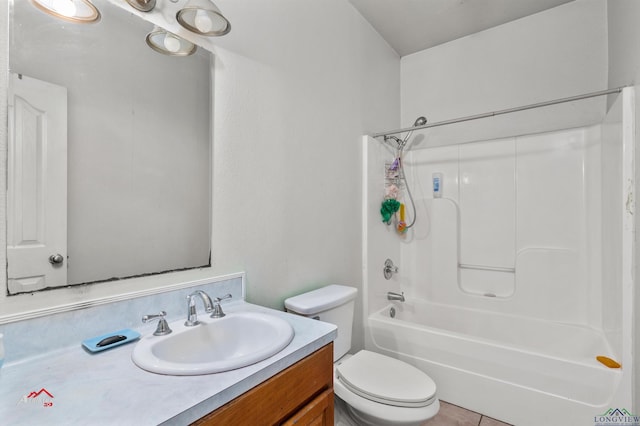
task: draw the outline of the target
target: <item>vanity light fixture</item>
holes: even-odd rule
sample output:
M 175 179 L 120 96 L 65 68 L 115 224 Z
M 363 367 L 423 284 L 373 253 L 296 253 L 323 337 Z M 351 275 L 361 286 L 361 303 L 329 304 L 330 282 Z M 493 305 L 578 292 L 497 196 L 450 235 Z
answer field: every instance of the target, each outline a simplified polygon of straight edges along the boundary
M 188 56 L 193 54 L 198 48 L 192 43 L 174 34 L 155 26 L 153 30 L 146 36 L 146 41 L 150 48 L 160 53 L 171 56 Z
M 99 21 L 101 16 L 97 8 L 92 4 L 90 0 L 31 0 L 36 7 L 42 11 L 57 18 L 76 23 L 91 23 Z
M 210 0 L 189 0 L 184 7 L 177 12 L 176 17 L 179 24 L 188 30 L 196 34 L 206 36 L 221 36 L 229 33 L 231 29 L 231 25 L 228 20 L 224 17 L 216 5 Z
M 126 0 L 129 5 L 138 10 L 144 12 L 148 12 L 152 10 L 156 5 L 156 0 Z

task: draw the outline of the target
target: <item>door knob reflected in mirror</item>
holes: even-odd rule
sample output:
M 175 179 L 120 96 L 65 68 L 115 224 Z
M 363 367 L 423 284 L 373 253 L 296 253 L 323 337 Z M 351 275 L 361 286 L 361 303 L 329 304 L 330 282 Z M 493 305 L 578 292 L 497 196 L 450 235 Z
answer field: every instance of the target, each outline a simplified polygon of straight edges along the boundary
M 49 257 L 49 262 L 53 265 L 61 265 L 64 261 L 64 257 L 60 254 L 54 254 Z

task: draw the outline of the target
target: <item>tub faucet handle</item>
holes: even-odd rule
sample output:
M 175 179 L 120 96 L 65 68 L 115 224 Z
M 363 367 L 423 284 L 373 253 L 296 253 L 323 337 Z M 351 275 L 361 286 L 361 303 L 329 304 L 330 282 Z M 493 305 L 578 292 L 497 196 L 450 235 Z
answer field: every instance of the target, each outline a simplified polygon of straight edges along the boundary
M 393 261 L 390 259 L 386 259 L 384 266 L 383 272 L 385 279 L 390 280 L 393 275 L 394 274 L 398 272 L 398 267 L 394 265 Z
M 165 318 L 166 314 L 166 311 L 162 311 L 158 314 L 146 315 L 142 317 L 142 322 L 145 323 L 157 319 L 159 320 L 156 330 L 153 334 L 157 336 L 169 335 L 172 331 L 169 326 Z

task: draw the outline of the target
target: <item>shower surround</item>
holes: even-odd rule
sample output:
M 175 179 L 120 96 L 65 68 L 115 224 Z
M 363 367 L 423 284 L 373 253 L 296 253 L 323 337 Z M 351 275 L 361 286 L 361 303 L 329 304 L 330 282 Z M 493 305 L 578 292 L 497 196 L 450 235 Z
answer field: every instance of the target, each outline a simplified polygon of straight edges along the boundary
M 417 205 L 417 225 L 403 236 L 381 222 L 378 211 L 384 188 L 383 164 L 395 155 L 387 145 L 368 137 L 364 137 L 364 189 L 365 347 L 404 360 L 422 369 L 436 381 L 441 399 L 517 425 L 588 424 L 611 408 L 637 410 L 631 399 L 633 279 L 634 93 L 630 87 L 609 102 L 606 116 L 594 123 L 593 114 L 579 114 L 598 102 L 605 106 L 606 98 L 567 104 L 564 109 L 548 108 L 499 120 L 490 118 L 445 129 L 417 131 L 410 154 L 405 157 L 407 177 Z M 384 279 L 381 268 L 388 257 L 400 268 L 391 280 Z M 432 179 L 435 172 L 443 176 L 442 198 L 433 198 Z M 623 364 L 621 369 L 611 369 L 598 362 L 595 356 L 606 356 Z M 384 295 L 389 291 L 405 291 L 406 302 L 389 302 Z M 532 127 L 530 117 L 544 118 Z M 565 125 L 558 125 L 558 116 L 566 116 Z

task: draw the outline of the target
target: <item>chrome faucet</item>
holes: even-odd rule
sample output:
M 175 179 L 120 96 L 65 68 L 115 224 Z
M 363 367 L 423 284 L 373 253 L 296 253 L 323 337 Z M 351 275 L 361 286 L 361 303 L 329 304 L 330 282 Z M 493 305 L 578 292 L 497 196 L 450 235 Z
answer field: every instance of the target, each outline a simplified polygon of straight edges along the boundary
M 185 326 L 189 327 L 194 326 L 200 324 L 197 318 L 196 304 L 195 300 L 196 296 L 200 296 L 204 304 L 205 308 L 205 312 L 209 313 L 214 310 L 213 303 L 210 297 L 205 292 L 201 290 L 197 290 L 187 296 L 187 319 L 184 324 Z
M 225 314 L 222 309 L 220 304 L 221 300 L 229 299 L 232 298 L 232 294 L 226 294 L 225 296 L 219 297 L 214 298 L 214 301 L 213 312 L 210 317 L 213 318 L 221 318 L 225 316 Z
M 405 302 L 405 299 L 403 291 L 401 294 L 394 292 L 388 292 L 387 295 L 387 299 L 391 301 L 396 301 Z

